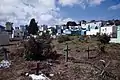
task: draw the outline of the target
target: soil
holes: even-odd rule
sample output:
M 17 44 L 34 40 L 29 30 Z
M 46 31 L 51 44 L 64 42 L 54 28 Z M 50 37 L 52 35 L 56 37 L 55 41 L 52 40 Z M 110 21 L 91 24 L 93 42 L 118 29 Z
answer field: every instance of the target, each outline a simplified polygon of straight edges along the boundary
M 53 40 L 53 43 L 55 47 L 54 50 L 55 50 L 58 52 L 56 53 L 62 55 L 56 60 L 52 60 L 50 59 L 42 61 L 25 61 L 22 55 L 23 55 L 24 50 L 23 52 L 24 47 L 20 41 L 15 41 L 10 43 L 13 45 L 5 46 L 10 52 L 9 55 L 9 60 L 10 60 L 12 64 L 9 68 L 5 69 L 0 69 L 0 80 L 30 80 L 27 76 L 23 76 L 25 72 L 34 73 L 35 71 L 30 70 L 36 67 L 36 63 L 39 62 L 40 64 L 40 71 L 50 78 L 52 80 L 120 80 L 120 44 L 107 44 L 106 47 L 106 52 L 104 53 L 99 53 L 96 47 L 97 45 L 97 41 L 81 42 L 75 39 L 71 41 L 66 42 L 68 43 L 69 50 L 70 48 L 68 62 L 65 62 L 64 56 L 65 52 L 63 51 L 66 45 L 64 44 L 66 43 L 58 43 L 57 40 Z M 101 60 L 105 60 L 105 64 L 107 64 L 110 60 L 110 63 L 108 67 L 104 69 L 104 66 L 102 62 L 99 61 Z M 93 51 L 90 51 L 90 56 L 88 60 L 88 54 L 86 50 L 87 50 L 88 46 L 89 46 L 91 50 L 94 49 Z M 104 74 L 102 76 L 100 75 L 103 69 L 104 70 L 105 70 Z M 49 76 L 49 74 L 54 74 L 54 76 Z

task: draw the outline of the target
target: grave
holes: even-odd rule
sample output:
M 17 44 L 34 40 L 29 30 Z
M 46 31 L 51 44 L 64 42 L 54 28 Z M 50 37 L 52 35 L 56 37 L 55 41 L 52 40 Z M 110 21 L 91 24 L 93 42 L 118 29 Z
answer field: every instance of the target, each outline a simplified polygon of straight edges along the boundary
M 68 53 L 70 49 L 68 47 L 68 43 L 66 43 L 66 46 L 64 50 L 65 52 L 65 62 L 69 61 L 68 60 Z
M 0 68 L 9 68 L 10 67 L 11 63 L 8 59 L 8 52 L 6 48 L 1 48 L 0 51 L 0 55 L 3 56 L 4 56 L 4 58 L 0 63 Z
M 32 74 L 26 73 L 27 76 L 28 74 L 31 79 L 32 77 L 32 80 L 51 80 L 47 77 L 45 77 L 47 76 L 41 73 L 43 72 L 40 72 L 40 68 L 41 69 L 39 65 L 40 65 L 38 62 L 36 68 L 30 69 L 35 71 L 35 74 Z
M 88 49 L 86 50 L 85 50 L 88 54 L 88 59 L 92 58 L 91 56 L 90 58 L 90 53 L 91 51 L 95 51 L 97 49 L 90 49 L 88 45 Z

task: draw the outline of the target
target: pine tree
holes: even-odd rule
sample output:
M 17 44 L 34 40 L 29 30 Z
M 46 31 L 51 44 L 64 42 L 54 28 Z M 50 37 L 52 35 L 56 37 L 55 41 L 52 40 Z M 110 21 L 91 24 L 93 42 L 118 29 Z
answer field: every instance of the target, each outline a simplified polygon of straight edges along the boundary
M 36 35 L 38 31 L 38 28 L 37 23 L 36 23 L 34 18 L 32 19 L 31 19 L 28 29 L 28 33 L 34 35 Z

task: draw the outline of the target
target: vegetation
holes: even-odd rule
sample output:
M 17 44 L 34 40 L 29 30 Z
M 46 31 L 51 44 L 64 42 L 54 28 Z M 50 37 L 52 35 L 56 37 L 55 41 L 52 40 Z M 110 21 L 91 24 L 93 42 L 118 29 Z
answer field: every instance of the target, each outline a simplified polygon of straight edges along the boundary
M 77 26 L 76 22 L 72 21 L 68 21 L 66 25 L 67 25 L 67 29 L 69 29 L 68 25 L 69 26 Z
M 58 42 L 61 43 L 65 42 L 66 41 L 70 41 L 70 39 L 68 35 L 63 35 L 58 37 Z
M 105 49 L 105 45 L 109 43 L 110 39 L 110 38 L 111 37 L 106 34 L 102 34 L 101 36 L 98 32 L 97 35 L 97 40 L 101 43 L 98 43 L 98 47 L 100 51 L 100 53 L 105 53 L 106 52 Z
M 30 37 L 30 38 L 26 43 L 24 46 L 25 50 L 25 55 L 24 56 L 26 60 L 42 60 L 47 58 L 50 57 L 51 53 L 52 53 L 52 49 L 50 37 L 48 34 L 49 33 L 43 33 L 42 36 L 38 36 L 36 39 L 32 37 Z
M 34 35 L 36 35 L 38 31 L 38 28 L 37 23 L 36 23 L 34 18 L 32 19 L 31 20 L 29 26 L 27 29 L 28 29 L 28 33 Z
M 103 44 L 108 44 L 110 40 L 110 36 L 106 35 L 108 34 L 102 34 L 104 35 L 97 34 L 97 37 L 98 41 L 99 41 Z

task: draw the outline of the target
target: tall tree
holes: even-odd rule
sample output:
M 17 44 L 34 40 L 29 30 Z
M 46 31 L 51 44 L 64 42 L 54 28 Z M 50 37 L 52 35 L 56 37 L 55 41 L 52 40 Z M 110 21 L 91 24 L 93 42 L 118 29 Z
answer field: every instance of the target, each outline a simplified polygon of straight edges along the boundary
M 69 26 L 77 26 L 76 22 L 72 21 L 68 21 L 66 25 Z
M 34 35 L 36 35 L 38 31 L 38 27 L 36 22 L 34 18 L 33 19 L 32 18 L 28 27 L 28 33 Z
M 67 29 L 69 29 L 69 26 L 77 26 L 76 22 L 72 21 L 68 21 L 66 25 L 67 25 Z

